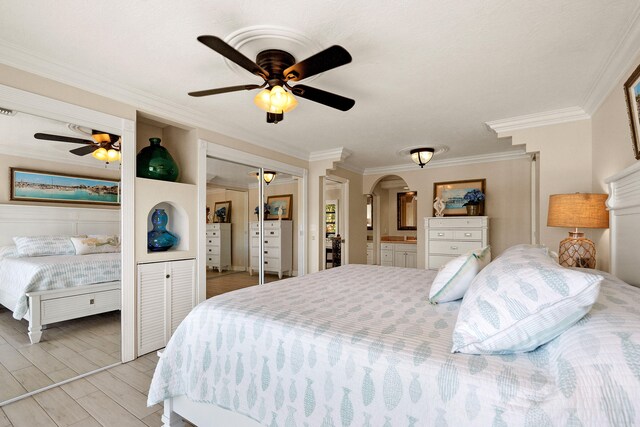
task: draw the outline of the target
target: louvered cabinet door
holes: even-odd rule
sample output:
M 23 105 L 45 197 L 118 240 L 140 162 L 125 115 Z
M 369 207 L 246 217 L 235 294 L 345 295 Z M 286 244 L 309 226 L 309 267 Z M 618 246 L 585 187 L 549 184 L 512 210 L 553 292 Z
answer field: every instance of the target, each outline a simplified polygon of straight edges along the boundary
M 138 264 L 138 267 L 138 354 L 142 355 L 164 347 L 168 338 L 166 335 L 167 328 L 165 323 L 166 315 L 166 284 L 165 263 Z
M 184 319 L 194 306 L 195 266 L 195 260 L 185 260 L 183 261 L 175 261 L 168 263 L 167 267 L 170 271 L 169 293 L 170 295 L 170 308 L 169 337 L 173 334 L 183 319 Z

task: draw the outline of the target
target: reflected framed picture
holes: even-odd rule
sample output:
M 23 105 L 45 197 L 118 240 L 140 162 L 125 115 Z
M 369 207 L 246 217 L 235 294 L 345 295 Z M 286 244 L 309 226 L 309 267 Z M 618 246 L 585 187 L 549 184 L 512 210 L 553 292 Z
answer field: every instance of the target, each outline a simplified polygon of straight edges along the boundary
M 265 219 L 270 220 L 276 220 L 280 218 L 286 220 L 292 220 L 292 210 L 291 208 L 293 195 L 291 193 L 286 195 L 282 195 L 268 196 L 267 201 L 268 206 L 269 204 L 269 212 Z
M 231 223 L 231 201 L 222 201 L 220 202 L 215 202 L 213 215 L 214 215 L 213 222 L 220 223 Z
M 485 189 L 486 179 L 475 179 L 473 180 L 454 181 L 446 182 L 434 183 L 434 189 L 433 198 L 439 197 L 445 202 L 444 216 L 467 216 L 464 195 L 469 191 L 475 189 L 479 190 L 486 195 Z M 485 215 L 484 200 L 479 205 L 479 215 Z M 433 216 L 436 216 L 434 207 Z
M 624 84 L 624 88 L 628 114 L 633 147 L 635 159 L 640 160 L 640 151 L 639 147 L 640 135 L 640 66 L 638 66 Z
M 119 180 L 113 180 L 66 174 L 15 168 L 10 168 L 10 201 L 26 201 L 83 204 L 120 205 L 120 184 Z

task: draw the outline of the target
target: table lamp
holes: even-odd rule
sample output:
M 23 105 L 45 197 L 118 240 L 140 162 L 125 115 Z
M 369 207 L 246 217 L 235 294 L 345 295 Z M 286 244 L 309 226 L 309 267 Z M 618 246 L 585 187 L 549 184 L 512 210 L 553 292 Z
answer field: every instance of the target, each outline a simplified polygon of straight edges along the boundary
M 549 199 L 547 226 L 574 228 L 575 230 L 569 232 L 569 236 L 560 242 L 559 251 L 559 264 L 566 267 L 595 268 L 596 260 L 596 249 L 594 243 L 585 237 L 583 232 L 579 232 L 577 228 L 609 228 L 609 214 L 606 207 L 607 194 L 573 193 L 575 194 L 563 194 L 551 195 Z

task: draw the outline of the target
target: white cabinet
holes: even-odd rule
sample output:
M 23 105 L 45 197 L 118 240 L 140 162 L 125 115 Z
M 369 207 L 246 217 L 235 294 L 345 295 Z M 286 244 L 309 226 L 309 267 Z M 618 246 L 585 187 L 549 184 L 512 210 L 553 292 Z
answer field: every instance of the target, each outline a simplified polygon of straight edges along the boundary
M 391 266 L 411 268 L 417 268 L 417 259 L 416 244 L 406 243 L 397 243 L 383 242 L 381 245 L 381 265 L 386 266 Z
M 455 257 L 470 251 L 487 246 L 489 243 L 488 238 L 489 224 L 488 217 L 427 217 L 425 221 L 425 268 L 430 269 L 436 269 Z
M 221 273 L 223 269 L 231 269 L 231 229 L 232 225 L 229 223 L 211 223 L 206 225 L 206 268 L 217 268 Z
M 143 263 L 137 265 L 138 301 L 138 354 L 142 355 L 166 346 L 169 339 L 180 323 L 195 305 L 196 301 L 196 263 L 194 259 L 183 260 L 153 263 Z
M 292 229 L 292 221 L 288 220 L 264 221 L 264 268 L 265 272 L 276 272 L 281 280 L 283 273 L 286 272 L 292 276 L 293 256 L 292 246 L 293 242 Z M 254 270 L 259 270 L 259 263 L 260 237 L 259 222 L 251 222 L 250 229 L 251 234 L 250 253 L 250 276 Z
M 369 265 L 373 265 L 374 263 L 374 259 L 373 252 L 374 254 L 373 246 L 373 242 L 368 242 L 367 245 L 367 264 Z

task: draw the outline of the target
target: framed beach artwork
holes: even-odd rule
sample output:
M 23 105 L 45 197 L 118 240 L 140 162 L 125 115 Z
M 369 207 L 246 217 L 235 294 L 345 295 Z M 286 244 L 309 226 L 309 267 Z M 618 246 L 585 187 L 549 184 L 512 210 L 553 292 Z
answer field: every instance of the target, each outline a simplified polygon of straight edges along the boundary
M 292 194 L 283 195 L 269 196 L 267 199 L 267 203 L 269 207 L 269 212 L 265 219 L 270 220 L 275 220 L 280 218 L 284 220 L 292 220 L 292 212 L 291 208 L 292 200 Z
M 624 85 L 625 96 L 626 100 L 630 126 L 631 136 L 635 159 L 640 160 L 640 151 L 639 147 L 640 141 L 640 66 L 638 66 L 627 80 Z
M 222 201 L 220 202 L 215 202 L 214 209 L 214 222 L 219 223 L 231 223 L 231 201 Z
M 83 204 L 120 205 L 120 181 L 88 177 L 15 168 L 10 168 L 10 201 L 28 201 Z
M 465 204 L 468 201 L 463 198 L 468 191 L 475 189 L 479 190 L 485 194 L 485 189 L 486 179 L 475 179 L 473 180 L 454 181 L 446 182 L 434 183 L 434 189 L 433 198 L 439 197 L 445 202 L 444 216 L 467 216 Z M 479 215 L 484 215 L 484 201 L 479 204 Z M 434 207 L 433 216 L 436 216 Z

